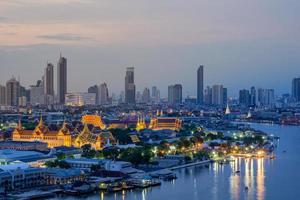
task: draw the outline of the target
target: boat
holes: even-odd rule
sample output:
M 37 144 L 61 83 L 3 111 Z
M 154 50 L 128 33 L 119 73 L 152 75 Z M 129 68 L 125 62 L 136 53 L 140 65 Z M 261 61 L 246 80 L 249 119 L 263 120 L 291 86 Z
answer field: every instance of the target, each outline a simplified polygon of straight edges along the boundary
M 132 185 L 131 185 L 126 182 L 123 182 L 121 185 L 123 190 L 128 190 L 133 189 L 136 187 Z
M 146 188 L 151 186 L 151 180 L 145 179 L 133 179 L 130 181 L 130 185 L 140 188 Z
M 107 191 L 110 192 L 115 192 L 122 191 L 123 190 L 122 186 L 116 185 L 110 185 L 107 187 Z

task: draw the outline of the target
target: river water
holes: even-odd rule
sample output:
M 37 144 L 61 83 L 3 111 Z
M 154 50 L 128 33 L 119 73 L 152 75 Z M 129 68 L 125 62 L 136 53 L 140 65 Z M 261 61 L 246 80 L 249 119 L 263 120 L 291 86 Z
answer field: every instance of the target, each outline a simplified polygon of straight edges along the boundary
M 161 186 L 152 188 L 113 193 L 96 193 L 83 197 L 64 197 L 59 199 L 69 200 L 74 199 L 103 200 L 183 200 L 196 200 L 200 199 L 209 200 L 225 200 L 229 199 L 236 200 L 249 200 L 253 199 L 262 200 L 266 199 L 275 200 L 293 200 L 300 199 L 300 127 L 292 126 L 269 125 L 261 124 L 252 124 L 251 126 L 255 128 L 280 137 L 279 145 L 275 152 L 276 156 L 276 160 L 264 159 L 238 159 L 230 164 L 221 165 L 217 164 L 211 164 L 209 168 L 201 167 L 192 167 L 181 169 L 176 171 L 178 179 L 170 182 L 163 182 Z M 237 170 L 241 170 L 239 174 L 233 173 Z M 244 189 L 248 186 L 248 190 Z

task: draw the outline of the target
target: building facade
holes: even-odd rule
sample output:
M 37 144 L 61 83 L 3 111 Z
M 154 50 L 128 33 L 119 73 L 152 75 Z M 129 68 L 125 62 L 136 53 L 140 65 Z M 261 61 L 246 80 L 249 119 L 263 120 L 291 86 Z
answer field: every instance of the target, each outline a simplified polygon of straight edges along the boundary
M 202 65 L 200 65 L 197 71 L 197 103 L 201 105 L 202 103 L 203 105 L 203 98 L 204 94 L 203 96 L 204 86 L 204 66 Z
M 297 102 L 300 102 L 300 77 L 298 78 L 294 78 L 292 82 L 292 95 L 293 99 Z
M 57 99 L 59 104 L 64 104 L 65 102 L 65 96 L 67 92 L 67 59 L 63 57 L 62 58 L 61 54 L 57 65 Z
M 128 67 L 126 72 L 125 81 L 125 103 L 130 104 L 135 104 L 135 100 L 136 88 L 134 81 L 134 67 Z
M 11 106 L 18 106 L 18 99 L 20 95 L 20 85 L 19 81 L 17 81 L 14 77 L 7 81 L 6 84 L 6 105 Z
M 94 93 L 67 93 L 65 96 L 65 105 L 68 106 L 79 106 L 92 105 L 96 105 L 96 94 Z
M 174 85 L 170 85 L 168 88 L 168 103 L 172 105 L 181 104 L 182 102 L 182 85 L 180 84 L 176 84 Z

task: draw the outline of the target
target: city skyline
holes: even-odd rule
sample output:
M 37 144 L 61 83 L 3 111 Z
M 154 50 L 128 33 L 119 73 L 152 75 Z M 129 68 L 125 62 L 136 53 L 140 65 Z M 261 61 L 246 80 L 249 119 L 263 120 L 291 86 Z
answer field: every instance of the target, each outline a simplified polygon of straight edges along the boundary
M 162 97 L 167 95 L 167 86 L 180 80 L 183 87 L 183 96 L 189 95 L 196 96 L 196 85 L 195 68 L 201 64 L 206 65 L 204 85 L 223 84 L 228 88 L 229 96 L 238 96 L 238 89 L 253 86 L 267 88 L 275 88 L 278 94 L 291 92 L 291 79 L 299 75 L 299 30 L 297 21 L 299 14 L 296 9 L 300 3 L 289 0 L 284 2 L 278 1 L 263 2 L 256 0 L 247 3 L 246 7 L 243 2 L 235 0 L 228 2 L 192 1 L 188 4 L 177 0 L 170 2 L 152 2 L 131 0 L 127 3 L 116 3 L 112 1 L 76 0 L 20 0 L 16 1 L 4 0 L 0 2 L 0 44 L 0 63 L 1 71 L 0 78 L 2 86 L 7 78 L 13 75 L 21 77 L 21 83 L 26 86 L 32 85 L 41 75 L 46 62 L 56 63 L 58 52 L 62 52 L 68 60 L 68 65 L 70 69 L 69 90 L 76 92 L 85 91 L 88 86 L 97 83 L 106 82 L 114 93 L 118 93 L 122 90 L 123 76 L 122 71 L 129 66 L 134 66 L 138 75 L 136 79 L 137 90 L 154 85 L 161 89 Z M 165 80 L 165 75 L 170 73 L 174 75 Z M 84 69 L 86 76 L 82 77 L 82 69 Z M 150 74 L 155 80 L 149 79 Z M 282 73 L 282 67 L 287 70 Z

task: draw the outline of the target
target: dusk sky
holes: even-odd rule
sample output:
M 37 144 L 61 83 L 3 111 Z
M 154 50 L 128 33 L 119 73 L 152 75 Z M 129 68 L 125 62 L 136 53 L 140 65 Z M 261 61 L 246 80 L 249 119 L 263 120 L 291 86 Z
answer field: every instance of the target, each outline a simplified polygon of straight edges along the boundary
M 205 67 L 205 85 L 222 84 L 228 88 L 229 95 L 237 96 L 238 90 L 253 86 L 267 88 L 274 88 L 277 94 L 290 92 L 292 78 L 300 76 L 300 0 L 222 0 L 218 1 L 206 0 L 106 0 L 0 0 L 0 84 L 4 84 L 13 75 L 21 78 L 21 84 L 27 87 L 33 84 L 42 77 L 47 61 L 56 65 L 61 51 L 68 60 L 68 92 L 85 92 L 90 85 L 107 82 L 110 92 L 118 93 L 124 89 L 124 79 L 126 67 L 134 66 L 137 90 L 141 91 L 145 87 L 158 86 L 161 90 L 162 95 L 166 96 L 168 84 L 183 83 L 183 96 L 189 95 L 196 96 L 196 68 L 202 63 Z

